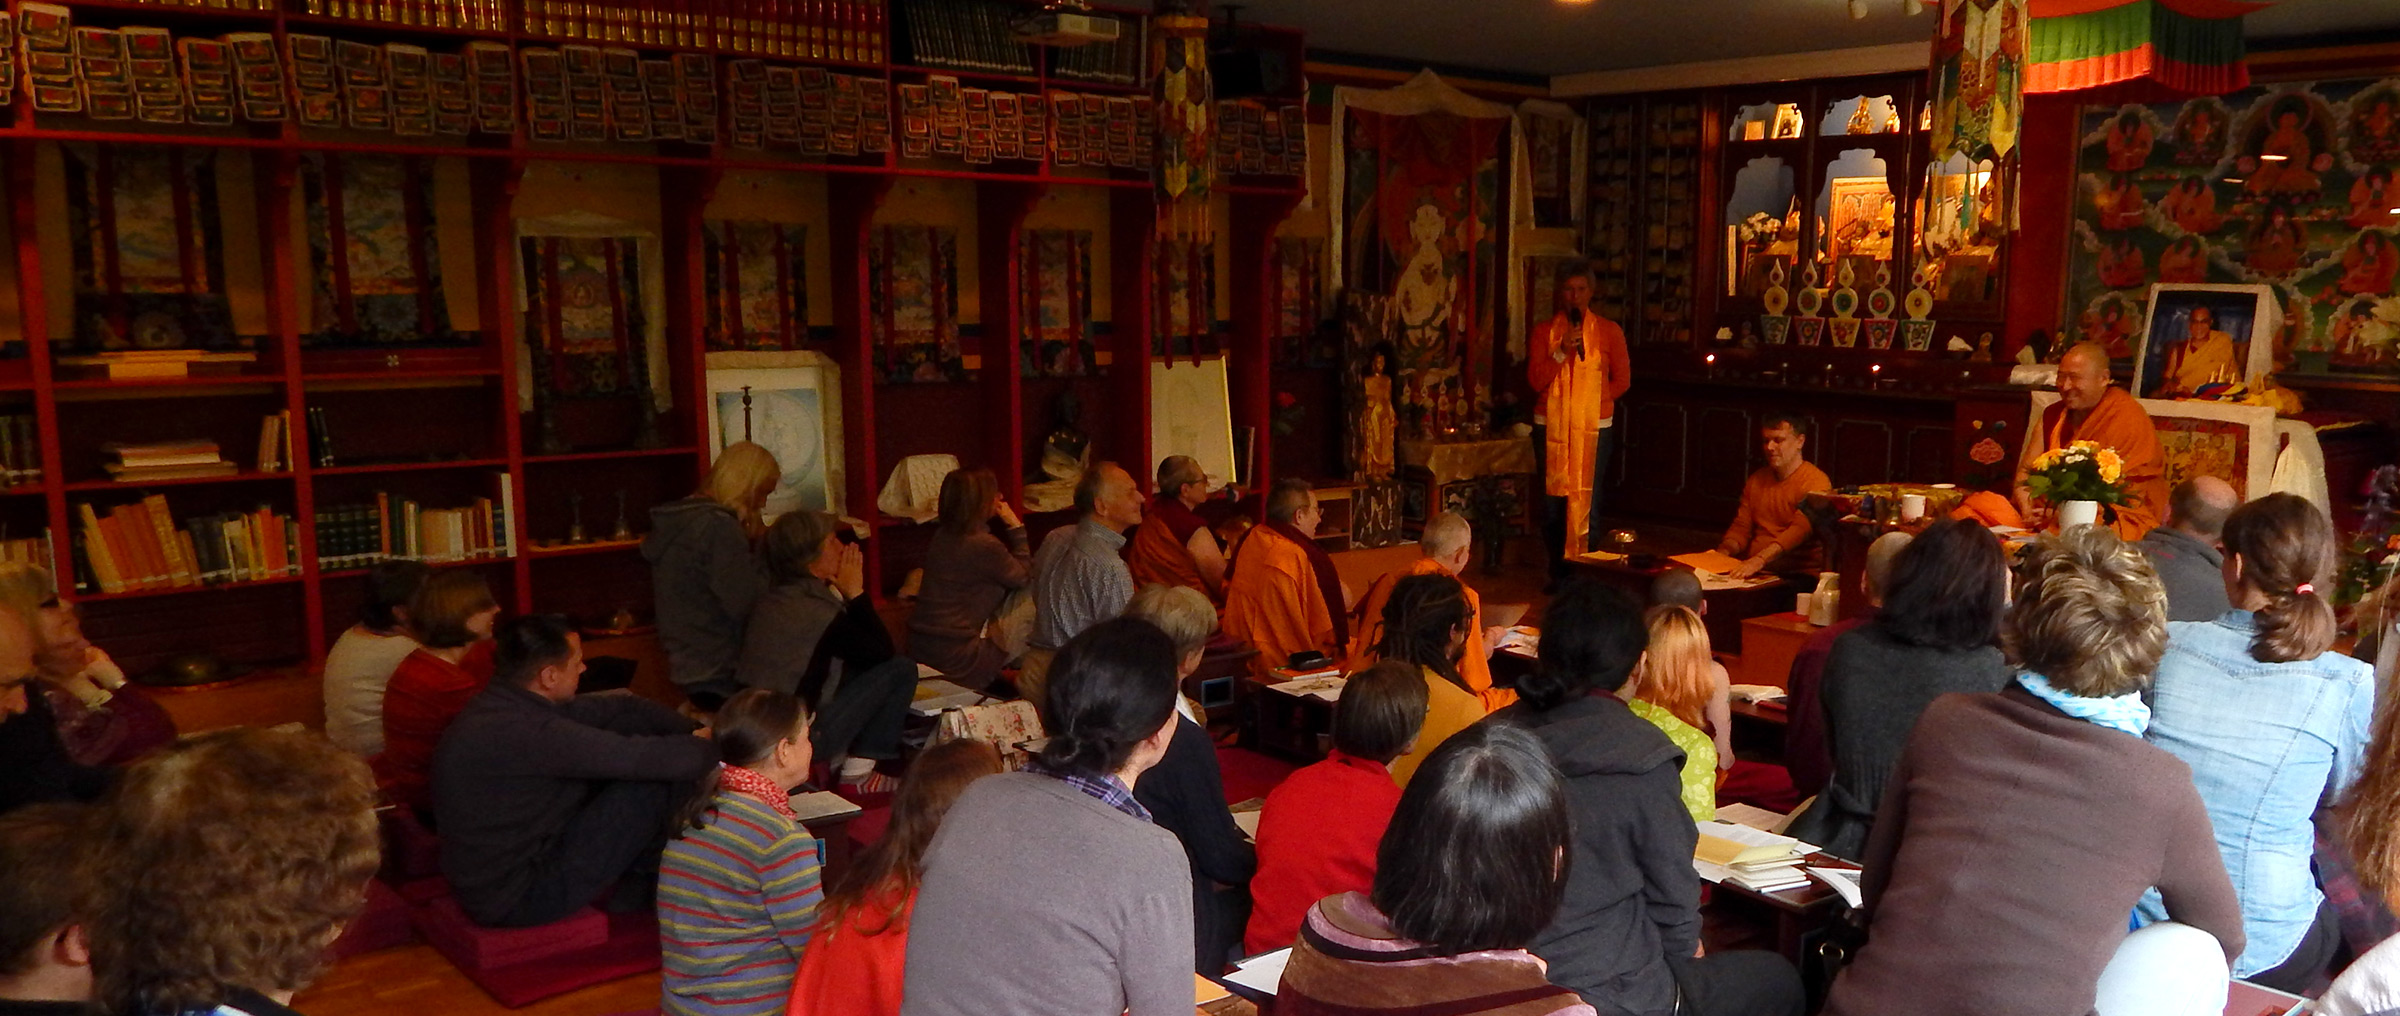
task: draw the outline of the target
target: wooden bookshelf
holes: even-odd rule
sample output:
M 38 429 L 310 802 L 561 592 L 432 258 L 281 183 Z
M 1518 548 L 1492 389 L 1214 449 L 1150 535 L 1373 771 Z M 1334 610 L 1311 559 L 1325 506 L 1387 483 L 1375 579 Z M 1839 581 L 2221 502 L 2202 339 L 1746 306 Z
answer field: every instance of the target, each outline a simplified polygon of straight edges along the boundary
M 502 473 L 514 487 L 513 555 L 439 565 L 481 570 L 510 613 L 559 610 L 596 629 L 628 603 L 649 623 L 648 574 L 633 543 L 611 542 L 614 490 L 626 490 L 635 533 L 646 532 L 649 505 L 688 493 L 706 467 L 701 237 L 720 184 L 736 173 L 808 178 L 823 203 L 809 230 L 829 233 L 830 261 L 809 260 L 808 274 L 830 278 L 832 338 L 810 343 L 841 368 L 845 510 L 873 519 L 875 495 L 900 456 L 939 451 L 996 471 L 1014 502 L 1050 425 L 1047 401 L 1068 390 L 1080 396 L 1095 459 L 1114 459 L 1145 479 L 1154 459 L 1147 436 L 1155 203 L 1147 172 L 1014 161 L 984 167 L 897 154 L 808 160 L 795 153 L 688 143 L 550 143 L 531 140 L 521 94 L 516 134 L 424 138 L 241 122 L 229 127 L 139 125 L 36 112 L 22 87 L 0 109 L 0 172 L 5 172 L 17 315 L 0 323 L 0 339 L 23 338 L 17 358 L 0 353 L 0 405 L 35 416 L 43 480 L 0 489 L 0 531 L 13 538 L 48 527 L 63 585 L 70 581 L 78 505 L 118 505 L 157 492 L 184 518 L 265 503 L 299 523 L 298 574 L 203 587 L 74 593 L 93 636 L 137 674 L 182 653 L 213 652 L 238 665 L 285 667 L 316 662 L 356 610 L 364 568 L 324 569 L 315 554 L 319 506 L 357 504 L 379 490 L 450 508 Z M 53 356 L 52 303 L 72 296 L 44 290 L 61 256 L 38 232 L 37 164 L 64 143 L 236 149 L 250 159 L 265 322 L 245 372 L 149 381 L 67 377 Z M 672 395 L 673 409 L 656 420 L 665 447 L 587 441 L 562 454 L 540 454 L 520 407 L 515 222 L 529 175 L 586 171 L 640 173 L 655 191 L 663 266 L 668 369 L 652 382 Z M 446 286 L 472 286 L 480 318 L 476 346 L 354 349 L 303 346 L 299 203 L 287 200 L 302 157 L 317 153 L 405 155 L 464 162 L 472 211 L 471 276 L 445 247 Z M 961 235 L 961 283 L 974 270 L 976 328 L 961 341 L 984 365 L 967 383 L 887 384 L 874 375 L 865 251 L 879 215 L 909 211 L 909 182 L 972 192 Z M 292 0 L 270 11 L 103 0 L 70 3 L 77 25 L 166 27 L 178 37 L 268 31 L 281 52 L 292 33 L 452 50 L 476 40 L 520 46 L 573 43 L 634 49 L 649 58 L 682 51 L 750 59 L 914 82 L 936 74 L 1009 91 L 1139 95 L 1145 88 L 1053 76 L 1045 48 L 1028 76 L 895 64 L 887 16 L 885 50 L 872 61 L 807 60 L 694 45 L 559 37 L 524 30 L 520 0 L 498 0 L 504 29 L 486 31 L 325 17 Z M 1105 208 L 1092 229 L 1109 252 L 1092 270 L 1111 290 L 1109 329 L 1093 338 L 1110 363 L 1104 377 L 1020 378 L 1018 238 L 1059 194 Z M 1229 327 L 1216 341 L 1232 359 L 1233 425 L 1260 433 L 1256 483 L 1274 476 L 1267 445 L 1273 235 L 1304 197 L 1299 177 L 1223 178 L 1218 287 L 1230 293 Z M 94 449 L 110 440 L 152 440 L 188 426 L 245 470 L 229 476 L 128 484 L 106 480 Z M 297 426 L 312 406 L 332 414 L 335 464 L 316 467 L 297 433 L 289 469 L 259 474 L 251 460 L 258 416 L 285 410 Z M 869 545 L 869 588 L 888 594 L 919 552 L 897 526 Z M 1282 48 L 1300 66 L 1300 33 L 1245 24 L 1246 39 Z M 581 492 L 585 531 L 597 541 L 544 548 L 567 537 L 565 497 Z M 586 434 L 631 432 L 631 406 L 616 403 L 621 418 L 584 420 Z

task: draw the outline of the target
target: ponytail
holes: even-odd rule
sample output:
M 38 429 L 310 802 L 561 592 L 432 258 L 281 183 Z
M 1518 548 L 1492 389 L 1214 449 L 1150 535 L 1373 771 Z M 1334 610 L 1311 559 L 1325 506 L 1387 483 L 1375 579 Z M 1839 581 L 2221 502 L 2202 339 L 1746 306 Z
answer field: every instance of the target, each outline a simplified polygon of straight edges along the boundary
M 2335 614 L 2324 593 L 2331 582 L 2339 551 L 2331 521 L 2311 503 L 2293 494 L 2277 493 L 2240 506 L 2226 521 L 2222 538 L 2225 553 L 2240 557 L 2243 584 L 2263 595 L 2267 603 L 2255 612 L 2257 632 L 2250 649 L 2254 659 L 2268 664 L 2314 659 L 2331 648 L 2339 632 Z
M 722 782 L 723 765 L 755 768 L 770 757 L 778 744 L 800 732 L 809 717 L 805 707 L 795 695 L 764 688 L 750 688 L 736 694 L 725 702 L 711 719 L 711 737 L 724 762 L 701 777 L 693 794 L 686 800 L 671 828 L 678 835 L 684 830 L 702 828 Z
M 1141 742 L 1158 731 L 1174 714 L 1179 656 L 1171 639 L 1151 622 L 1133 618 L 1117 618 L 1094 625 L 1070 640 L 1055 658 L 1040 715 L 1049 737 L 1039 755 L 1043 766 L 1055 771 L 1091 777 L 1109 776 L 1121 769 Z

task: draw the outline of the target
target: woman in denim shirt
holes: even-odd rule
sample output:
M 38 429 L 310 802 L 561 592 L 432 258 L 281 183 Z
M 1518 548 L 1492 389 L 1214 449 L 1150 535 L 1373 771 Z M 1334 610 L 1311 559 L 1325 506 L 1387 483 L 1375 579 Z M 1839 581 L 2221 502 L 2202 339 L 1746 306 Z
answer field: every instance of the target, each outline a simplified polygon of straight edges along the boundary
M 2233 975 L 2287 991 L 2302 991 L 2327 966 L 2341 940 L 2335 915 L 2311 875 L 2315 809 L 2340 796 L 2357 776 L 2375 713 L 2371 666 L 2330 650 L 2338 629 L 2327 597 L 2337 559 L 2336 533 L 2324 513 L 2299 496 L 2277 493 L 2237 508 L 2224 527 L 2223 577 L 2233 609 L 2214 621 L 2170 623 L 2166 652 L 2156 677 L 2149 739 L 2184 760 L 2191 768 L 2241 904 L 2248 945 L 2233 966 Z M 2144 921 L 2164 917 L 2153 892 L 2139 910 Z

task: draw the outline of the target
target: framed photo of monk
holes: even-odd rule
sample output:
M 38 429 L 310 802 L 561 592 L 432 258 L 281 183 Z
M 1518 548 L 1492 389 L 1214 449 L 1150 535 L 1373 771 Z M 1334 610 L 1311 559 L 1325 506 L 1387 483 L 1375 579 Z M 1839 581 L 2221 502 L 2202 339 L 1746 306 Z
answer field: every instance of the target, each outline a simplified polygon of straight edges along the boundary
M 2147 327 L 2136 351 L 2132 389 L 2140 397 L 2158 399 L 2211 399 L 2230 394 L 2233 387 L 2254 385 L 2272 370 L 2274 338 L 2280 329 L 2280 304 L 2269 285 L 2155 284 L 2149 290 Z

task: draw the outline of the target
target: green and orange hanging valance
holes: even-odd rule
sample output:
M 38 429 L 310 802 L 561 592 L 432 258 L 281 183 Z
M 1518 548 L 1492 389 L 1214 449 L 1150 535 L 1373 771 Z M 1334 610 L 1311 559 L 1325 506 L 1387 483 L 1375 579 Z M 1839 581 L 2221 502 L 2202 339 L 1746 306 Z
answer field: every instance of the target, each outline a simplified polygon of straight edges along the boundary
M 2181 95 L 2226 94 L 2248 86 L 2242 16 L 2269 4 L 2229 0 L 2032 0 L 2031 62 L 2024 85 L 2027 93 L 2075 91 L 2135 83 Z

